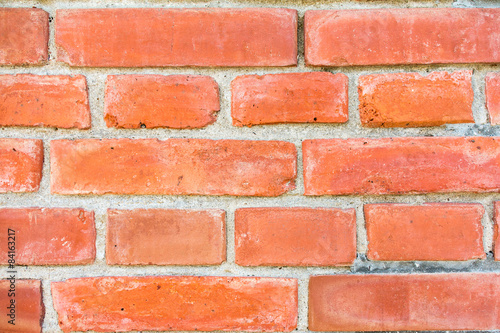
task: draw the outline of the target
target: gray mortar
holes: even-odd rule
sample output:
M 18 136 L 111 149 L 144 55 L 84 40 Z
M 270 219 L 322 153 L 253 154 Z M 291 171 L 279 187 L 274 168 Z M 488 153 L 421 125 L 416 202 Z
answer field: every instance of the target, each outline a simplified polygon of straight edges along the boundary
M 46 309 L 43 332 L 61 332 L 51 298 L 50 283 L 76 277 L 170 275 L 292 277 L 299 280 L 299 312 L 297 332 L 307 332 L 308 294 L 309 276 L 348 273 L 493 272 L 500 272 L 500 262 L 495 262 L 491 254 L 493 241 L 493 202 L 500 199 L 500 193 L 470 193 L 366 196 L 360 195 L 306 197 L 302 195 L 303 189 L 301 142 L 306 139 L 329 138 L 440 136 L 500 136 L 500 126 L 489 126 L 484 93 L 484 78 L 487 72 L 500 71 L 497 65 L 474 64 L 342 67 L 317 68 L 304 66 L 303 19 L 306 10 L 317 9 L 387 8 L 410 7 L 499 7 L 500 3 L 495 1 L 464 0 L 450 1 L 354 1 L 274 0 L 238 1 L 234 0 L 212 1 L 123 0 L 119 1 L 92 0 L 84 1 L 0 1 L 0 7 L 37 7 L 46 10 L 53 19 L 50 25 L 50 60 L 46 66 L 0 66 L 0 74 L 26 73 L 56 75 L 69 75 L 82 74 L 87 78 L 92 116 L 92 129 L 86 131 L 42 128 L 1 128 L 0 137 L 43 139 L 45 159 L 42 182 L 39 193 L 0 194 L 0 207 L 79 207 L 96 212 L 97 256 L 95 264 L 82 266 L 42 266 L 18 267 L 18 279 L 41 279 L 43 283 L 43 299 Z M 282 7 L 298 9 L 299 15 L 299 61 L 297 67 L 243 68 L 74 68 L 55 61 L 54 26 L 56 8 L 104 8 L 108 7 Z M 146 195 L 142 196 L 107 195 L 97 196 L 51 195 L 49 183 L 50 141 L 56 139 L 76 139 L 81 138 L 184 138 L 282 140 L 295 143 L 298 153 L 297 189 L 279 197 L 179 196 Z M 352 267 L 240 267 L 234 263 L 234 210 L 241 207 L 295 207 L 293 206 L 355 208 L 357 216 L 357 247 L 358 257 Z M 362 204 L 383 202 L 420 204 L 426 202 L 472 202 L 484 204 L 486 212 L 482 220 L 484 231 L 483 241 L 487 259 L 462 262 L 373 262 L 366 259 L 367 241 Z M 107 266 L 105 262 L 106 212 L 108 208 L 132 209 L 136 208 L 223 209 L 227 211 L 227 262 L 219 266 Z M 429 128 L 410 128 L 406 129 L 388 128 L 373 129 L 361 127 L 359 123 L 357 82 L 360 75 L 379 73 L 408 72 L 454 71 L 473 68 L 473 84 L 474 94 L 473 111 L 476 124 L 460 124 Z M 107 129 L 103 118 L 104 88 L 105 77 L 112 74 L 191 74 L 208 75 L 214 78 L 220 86 L 221 106 L 217 122 L 203 129 L 183 130 L 159 129 Z M 257 126 L 250 128 L 236 128 L 231 125 L 230 106 L 230 83 L 236 76 L 246 74 L 262 74 L 306 71 L 324 71 L 346 74 L 349 78 L 349 121 L 344 124 L 294 124 Z M 0 279 L 7 276 L 6 269 L 0 269 Z

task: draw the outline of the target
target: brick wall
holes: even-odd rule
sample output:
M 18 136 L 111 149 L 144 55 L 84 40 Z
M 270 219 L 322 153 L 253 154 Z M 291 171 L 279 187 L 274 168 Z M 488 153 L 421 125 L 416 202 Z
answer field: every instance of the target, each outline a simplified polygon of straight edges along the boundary
M 130 0 L 34 1 L 6 0 L 0 4 L 0 326 L 0 332 L 145 331 L 297 331 L 500 330 L 500 248 L 496 223 L 500 221 L 500 51 L 500 4 L 490 1 L 312 1 L 203 1 Z

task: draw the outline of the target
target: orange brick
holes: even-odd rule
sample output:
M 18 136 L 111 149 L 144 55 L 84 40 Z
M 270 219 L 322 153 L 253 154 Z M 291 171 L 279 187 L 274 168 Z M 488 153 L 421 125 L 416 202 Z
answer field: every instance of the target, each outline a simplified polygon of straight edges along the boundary
M 41 333 L 44 316 L 45 312 L 42 297 L 41 280 L 9 280 L 9 274 L 6 279 L 0 280 L 0 304 L 2 304 L 2 320 L 0 320 L 0 331 L 4 333 Z M 8 308 L 11 304 L 14 299 L 14 313 Z M 9 323 L 12 319 L 14 324 Z M 14 285 L 10 284 L 15 281 Z M 12 314 L 15 316 L 10 316 Z
M 87 92 L 87 86 L 85 77 L 81 75 L 72 76 L 43 76 L 27 74 L 20 74 L 16 75 L 0 75 L 0 94 L 3 98 L 0 104 L 0 126 L 34 126 L 88 129 L 91 125 L 91 118 Z
M 500 294 L 500 274 L 484 273 L 486 274 L 457 273 L 459 274 L 437 274 L 391 275 L 387 274 L 315 276 L 310 278 L 309 289 L 309 329 L 313 331 L 385 331 L 408 330 L 416 331 L 427 330 L 495 330 L 500 328 L 500 312 L 497 305 Z
M 494 203 L 494 220 L 495 224 L 494 235 L 494 246 L 495 260 L 499 261 L 500 259 L 500 234 L 498 229 L 499 229 L 498 225 L 500 224 L 500 201 L 498 201 Z
M 107 238 L 106 249 L 106 260 L 108 265 L 145 265 L 149 264 L 160 265 L 212 265 L 221 264 L 226 258 L 225 219 L 225 211 L 215 209 L 203 210 L 153 209 L 137 209 L 135 210 L 108 210 Z
M 500 140 L 496 137 L 434 137 L 402 138 L 365 139 L 361 138 L 343 140 L 335 139 L 305 140 L 303 144 L 305 195 L 374 194 L 387 194 L 447 192 L 500 192 Z
M 49 20 L 49 16 L 47 12 L 37 8 L 0 8 L 0 65 L 11 65 L 38 64 L 48 61 Z
M 55 39 L 58 49 L 58 60 L 74 66 L 111 67 L 188 66 L 288 66 L 297 64 L 297 11 L 292 9 L 256 8 L 237 9 L 223 8 L 195 9 L 132 8 L 119 8 L 115 9 L 65 9 L 57 10 Z
M 277 141 L 255 141 L 188 139 L 172 139 L 161 141 L 154 139 L 85 139 L 81 140 L 51 140 L 51 185 L 52 193 L 63 194 L 179 194 L 218 195 L 274 196 L 282 194 L 295 187 L 294 182 L 296 175 L 296 149 L 292 143 Z
M 130 128 L 137 128 L 144 127 L 148 128 L 165 127 L 182 129 L 183 128 L 199 128 L 204 127 L 216 121 L 215 112 L 220 111 L 218 85 L 211 77 L 201 76 L 173 75 L 169 76 L 157 75 L 119 75 L 117 76 L 108 76 L 106 83 L 105 116 L 107 127 Z
M 7 235 L 9 229 L 15 230 L 16 265 L 68 265 L 89 264 L 93 262 L 96 254 L 95 245 L 96 233 L 94 221 L 94 213 L 79 209 L 47 208 L 5 208 L 0 210 L 0 228 L 2 233 Z M 0 264 L 6 265 L 8 261 L 8 250 L 7 237 L 0 239 Z
M 359 106 L 360 118 L 363 125 L 369 127 L 404 127 L 437 126 L 449 123 L 473 123 L 472 104 L 474 97 L 471 82 L 472 71 L 458 71 L 450 74 L 446 72 L 434 72 L 424 77 L 417 73 L 407 73 L 385 74 L 361 76 L 359 80 Z
M 42 140 L 26 139 L 12 139 L 2 138 L 0 142 L 0 193 L 11 192 L 34 192 L 38 191 L 42 177 L 43 155 L 43 145 Z
M 340 123 L 348 121 L 348 78 L 343 74 L 333 74 L 326 72 L 312 72 L 308 73 L 291 73 L 264 75 L 265 76 L 253 75 L 238 76 L 231 84 L 231 110 L 234 126 L 249 126 L 262 124 L 285 123 Z
M 236 210 L 235 217 L 235 241 L 236 263 L 245 266 L 271 265 L 276 266 L 334 266 L 351 265 L 356 257 L 356 220 L 354 208 L 346 210 L 327 208 L 245 208 Z
M 306 11 L 305 16 L 305 57 L 307 65 L 322 66 L 383 65 L 402 64 L 463 63 L 500 63 L 500 52 L 498 52 L 498 27 L 500 23 L 500 8 L 402 8 L 400 9 L 331 10 Z
M 486 88 L 485 86 L 486 100 L 487 108 L 489 113 L 490 119 L 491 124 L 496 125 L 500 125 L 500 73 L 489 73 L 486 77 Z
M 398 204 L 369 204 L 364 206 L 364 210 L 368 239 L 368 251 L 367 255 L 370 260 L 402 261 L 423 260 L 457 260 L 485 259 L 485 255 L 483 247 L 483 229 L 481 221 L 485 208 L 480 204 L 467 204 L 433 203 L 417 206 Z
M 150 277 L 108 277 L 71 279 L 61 282 L 52 282 L 52 294 L 55 308 L 58 313 L 60 327 L 64 332 L 93 330 L 98 331 L 140 331 L 144 330 L 205 331 L 291 331 L 296 328 L 297 318 L 297 280 L 280 278 L 230 277 L 152 276 Z

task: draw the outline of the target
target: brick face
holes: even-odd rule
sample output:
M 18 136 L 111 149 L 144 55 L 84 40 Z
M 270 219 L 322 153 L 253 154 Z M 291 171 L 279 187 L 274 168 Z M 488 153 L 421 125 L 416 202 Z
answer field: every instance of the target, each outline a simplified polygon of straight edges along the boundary
M 497 49 L 499 33 L 497 27 L 500 23 L 500 8 L 472 8 L 468 9 L 456 8 L 406 8 L 402 9 L 338 10 L 327 10 L 307 11 L 305 15 L 305 56 L 307 65 L 321 66 L 386 65 L 404 64 L 465 63 L 495 63 L 500 61 L 500 54 Z
M 284 193 L 293 188 L 296 175 L 296 149 L 292 143 L 277 141 L 256 141 L 181 139 L 171 139 L 164 141 L 149 139 L 140 140 L 122 139 L 108 140 L 56 140 L 51 142 L 51 188 L 53 193 L 64 194 L 104 194 L 108 193 L 125 194 L 175 194 L 276 196 Z
M 38 191 L 42 177 L 43 157 L 43 144 L 42 140 L 23 139 L 0 139 L 0 159 L 3 163 L 0 163 L 0 193 L 11 192 L 34 192 Z
M 483 228 L 481 221 L 485 208 L 479 204 L 463 204 L 435 203 L 417 206 L 401 204 L 369 204 L 364 206 L 364 211 L 368 237 L 368 251 L 367 255 L 370 260 L 403 261 L 428 260 L 468 260 L 480 258 L 484 260 L 485 256 L 483 245 Z
M 49 22 L 49 14 L 43 10 L 36 8 L 0 8 L 0 65 L 9 65 L 40 64 L 46 62 L 48 58 Z
M 2 320 L 0 320 L 0 331 L 7 333 L 41 333 L 45 308 L 42 299 L 42 288 L 40 280 L 16 280 L 14 289 L 10 280 L 3 278 L 0 282 L 0 303 L 5 306 Z M 14 318 L 7 315 L 13 313 L 7 307 L 11 305 L 11 300 L 15 300 Z M 14 319 L 14 325 L 7 322 Z M 15 289 L 13 297 L 8 296 L 14 291 Z
M 271 265 L 276 266 L 343 266 L 352 264 L 356 256 L 356 240 L 355 213 L 354 209 L 345 210 L 322 208 L 247 208 L 235 210 L 235 241 L 236 263 L 243 266 Z
M 206 9 L 185 9 L 122 8 L 118 9 L 58 9 L 56 19 L 56 42 L 58 49 L 58 60 L 74 66 L 110 67 L 195 66 L 289 66 L 297 64 L 297 11 L 289 9 L 273 9 L 269 8 L 227 9 L 218 8 Z
M 472 71 L 462 71 L 453 73 L 441 72 L 434 72 L 424 77 L 417 73 L 404 73 L 369 75 L 359 77 L 359 106 L 360 118 L 363 125 L 369 127 L 404 127 L 437 126 L 449 123 L 473 123 L 472 104 L 474 96 L 471 83 Z
M 320 72 L 312 73 L 293 73 L 258 76 L 259 75 L 249 75 L 237 77 L 231 84 L 231 112 L 234 126 L 249 126 L 262 124 L 285 123 L 342 123 L 348 121 L 348 78 L 343 74 L 335 74 Z
M 0 212 L 0 229 L 3 234 L 7 234 L 9 229 L 15 230 L 16 244 L 16 263 L 22 265 L 77 265 L 93 263 L 96 254 L 95 245 L 96 233 L 94 221 L 94 213 L 80 209 L 42 208 L 28 208 L 24 209 L 2 208 Z M 8 254 L 7 239 L 1 239 L 0 244 L 0 264 L 8 265 Z
M 204 331 L 291 331 L 296 328 L 297 312 L 297 280 L 277 278 L 203 277 L 180 276 L 164 277 L 111 277 L 72 279 L 62 282 L 52 282 L 52 291 L 55 307 L 58 312 L 61 327 L 64 332 L 93 330 L 101 331 L 164 330 L 191 331 L 197 330 Z
M 164 210 L 158 209 L 116 210 L 108 210 L 106 257 L 107 264 L 130 265 L 145 265 L 149 264 L 162 265 L 214 265 L 221 264 L 226 259 L 225 228 L 225 212 L 221 210 Z
M 120 75 L 116 76 L 108 76 L 106 82 L 105 119 L 108 127 L 129 128 L 150 128 L 163 127 L 183 129 L 204 127 L 216 121 L 215 112 L 219 111 L 219 96 L 218 85 L 212 78 L 205 76 L 197 76 L 175 75 L 170 76 L 152 75 Z
M 464 274 L 447 274 L 391 275 L 393 274 L 314 276 L 309 281 L 309 329 L 313 331 L 385 331 L 408 330 L 495 330 L 500 328 L 500 314 L 496 306 L 500 291 L 499 286 L 500 275 L 491 273 L 476 274 L 472 273 Z
M 42 76 L 26 74 L 27 75 L 0 75 L 0 95 L 4 96 L 0 106 L 0 126 L 32 126 L 89 129 L 91 125 L 91 118 L 87 92 L 86 78 L 80 74 L 73 77 L 67 76 Z
M 303 142 L 305 195 L 374 194 L 430 193 L 437 192 L 498 192 L 500 188 L 500 145 L 497 137 L 437 137 L 435 138 L 394 138 L 372 139 L 339 139 L 307 140 Z
M 486 103 L 490 118 L 491 125 L 500 125 L 500 73 L 489 73 L 486 77 L 486 85 L 485 89 L 486 95 Z

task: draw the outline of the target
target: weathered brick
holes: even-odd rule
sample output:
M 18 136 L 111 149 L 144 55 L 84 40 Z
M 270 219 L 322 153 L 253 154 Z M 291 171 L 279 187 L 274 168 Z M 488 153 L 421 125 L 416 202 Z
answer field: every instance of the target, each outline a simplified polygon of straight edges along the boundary
M 442 260 L 459 260 L 484 259 L 485 255 L 483 247 L 483 229 L 481 221 L 485 208 L 480 204 L 433 203 L 417 206 L 402 204 L 369 204 L 364 206 L 364 210 L 368 241 L 368 250 L 367 257 L 371 260 L 400 261 L 431 260 L 435 261 Z
M 56 42 L 58 49 L 58 59 L 74 66 L 111 67 L 182 66 L 288 66 L 297 64 L 297 11 L 290 9 L 257 8 L 235 9 L 225 8 L 191 9 L 136 8 L 119 8 L 115 9 L 65 9 L 57 10 L 56 19 Z
M 354 209 L 345 210 L 330 208 L 300 208 L 249 208 L 237 209 L 235 215 L 235 241 L 236 263 L 245 266 L 273 265 L 278 266 L 339 266 L 352 264 L 356 256 L 356 219 Z
M 359 111 L 362 124 L 369 127 L 404 127 L 437 126 L 449 123 L 473 123 L 472 104 L 474 97 L 471 82 L 472 71 L 458 71 L 450 74 L 446 72 L 434 72 L 425 77 L 417 73 L 406 73 L 384 74 L 361 76 L 359 80 Z
M 263 75 L 247 75 L 237 77 L 231 84 L 231 113 L 234 126 L 249 126 L 262 124 L 285 123 L 340 123 L 348 121 L 348 78 L 343 74 L 334 74 L 326 72 L 311 72 L 309 73 L 290 73 Z
M 305 195 L 371 194 L 386 194 L 446 192 L 500 192 L 500 140 L 496 137 L 432 137 L 402 138 L 366 139 L 362 138 L 348 139 L 331 139 L 307 140 L 303 142 Z
M 0 142 L 0 193 L 11 192 L 34 192 L 38 191 L 42 177 L 43 157 L 43 144 L 42 140 L 26 139 L 12 139 L 2 138 Z
M 486 77 L 486 85 L 485 89 L 487 109 L 488 109 L 491 124 L 496 125 L 500 125 L 500 73 L 489 73 Z
M 440 330 L 495 330 L 500 328 L 500 312 L 497 305 L 500 294 L 500 274 L 483 273 L 483 274 L 457 273 L 459 274 L 413 274 L 390 275 L 388 274 L 315 276 L 310 278 L 309 289 L 309 329 L 315 331 L 353 331 Z
M 494 203 L 494 223 L 495 221 L 494 230 L 494 248 L 495 260 L 499 261 L 500 259 L 500 234 L 499 230 L 500 218 L 500 201 L 498 201 Z
M 108 210 L 107 238 L 106 247 L 106 258 L 107 264 L 132 265 L 212 265 L 221 264 L 226 258 L 225 219 L 225 211 L 216 209 L 204 210 L 153 209 L 119 210 Z
M 307 65 L 328 66 L 377 65 L 406 64 L 455 63 L 495 63 L 500 61 L 499 42 L 500 8 L 404 8 L 398 9 L 338 10 L 328 10 L 306 11 L 305 16 L 305 57 Z
M 0 8 L 0 65 L 11 65 L 38 64 L 48 61 L 49 20 L 49 16 L 47 12 L 37 8 Z
M 21 265 L 69 265 L 88 264 L 93 262 L 95 258 L 95 245 L 96 233 L 94 221 L 94 213 L 79 209 L 49 208 L 2 208 L 0 212 L 0 231 L 7 236 L 8 229 L 15 230 L 15 238 L 16 264 Z M 0 239 L 0 264 L 8 264 L 8 250 L 7 237 Z
M 12 288 L 10 279 L 2 279 L 0 282 L 0 304 L 2 304 L 2 318 L 0 321 L 0 331 L 4 333 L 41 333 L 44 316 L 44 307 L 42 297 L 41 280 L 15 280 L 14 288 Z M 15 303 L 14 313 L 8 308 L 11 304 L 12 299 Z M 14 319 L 14 325 L 8 322 Z M 13 296 L 11 290 L 15 290 Z M 14 314 L 14 318 L 8 315 Z
M 3 98 L 0 102 L 0 126 L 34 126 L 88 129 L 91 125 L 91 118 L 87 92 L 87 86 L 85 77 L 81 75 L 71 76 L 43 76 L 27 74 L 20 74 L 16 75 L 0 75 L 0 94 Z
M 162 127 L 175 128 L 200 128 L 208 125 L 216 121 L 215 112 L 220 111 L 218 85 L 211 77 L 203 76 L 173 75 L 169 76 L 157 75 L 118 75 L 116 76 L 108 76 L 106 83 L 105 114 L 106 123 L 108 127 L 128 128 L 139 128 L 143 127 L 150 128 Z
M 224 140 L 186 139 L 171 139 L 163 141 L 152 139 L 85 139 L 81 140 L 51 140 L 51 185 L 52 193 L 63 194 L 103 194 L 107 193 L 128 194 L 183 194 L 218 195 L 275 196 L 282 194 L 295 187 L 294 182 L 296 175 L 296 149 L 292 143 L 277 141 Z
M 280 278 L 229 277 L 157 276 L 155 277 L 110 277 L 71 279 L 61 282 L 52 282 L 52 294 L 55 308 L 58 312 L 60 327 L 64 332 L 93 330 L 100 331 L 137 331 L 141 330 L 210 331 L 220 330 L 227 331 L 291 331 L 295 329 L 297 320 L 297 280 Z

